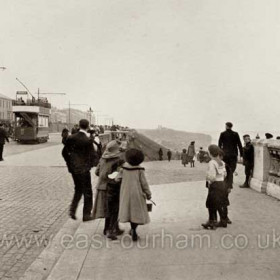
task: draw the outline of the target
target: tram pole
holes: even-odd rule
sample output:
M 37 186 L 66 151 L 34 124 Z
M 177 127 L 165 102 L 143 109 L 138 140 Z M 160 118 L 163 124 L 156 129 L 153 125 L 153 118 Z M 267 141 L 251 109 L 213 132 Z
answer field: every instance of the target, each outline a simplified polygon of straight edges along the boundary
M 69 102 L 69 107 L 68 111 L 69 115 L 69 121 L 68 128 L 70 131 L 70 125 L 71 113 L 70 100 Z

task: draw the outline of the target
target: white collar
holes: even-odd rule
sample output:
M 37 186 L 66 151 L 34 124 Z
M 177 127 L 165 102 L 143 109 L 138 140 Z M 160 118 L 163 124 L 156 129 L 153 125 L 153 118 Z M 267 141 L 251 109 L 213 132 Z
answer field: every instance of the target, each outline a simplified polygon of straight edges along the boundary
M 88 132 L 82 129 L 80 129 L 79 132 L 81 132 L 85 134 L 85 135 L 89 137 L 89 136 Z

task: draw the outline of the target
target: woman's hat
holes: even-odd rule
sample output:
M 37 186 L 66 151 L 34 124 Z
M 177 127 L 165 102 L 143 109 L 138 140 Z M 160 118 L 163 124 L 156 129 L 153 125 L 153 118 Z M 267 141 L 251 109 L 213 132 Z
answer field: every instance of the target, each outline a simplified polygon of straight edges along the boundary
M 132 149 L 127 150 L 126 155 L 125 153 L 126 160 L 130 165 L 135 166 L 136 166 L 142 163 L 143 162 L 145 157 L 143 152 L 140 150 L 132 148 Z
M 119 156 L 120 156 L 121 152 L 120 150 L 120 146 L 116 140 L 112 140 L 114 141 L 110 141 L 107 145 L 105 151 L 102 156 L 102 158 L 107 159 L 111 158 L 115 158 Z

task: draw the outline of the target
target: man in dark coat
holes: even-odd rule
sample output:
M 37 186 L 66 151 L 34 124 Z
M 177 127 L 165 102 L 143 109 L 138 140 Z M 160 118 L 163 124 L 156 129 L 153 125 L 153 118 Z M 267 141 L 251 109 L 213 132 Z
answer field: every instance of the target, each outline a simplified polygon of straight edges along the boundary
M 243 188 L 249 188 L 249 181 L 253 173 L 254 161 L 254 148 L 251 142 L 250 136 L 247 134 L 243 136 L 244 141 L 243 154 L 243 164 L 245 167 L 245 171 L 246 179 L 244 184 L 239 187 Z
M 227 168 L 227 173 L 226 182 L 228 190 L 228 194 L 229 193 L 233 187 L 233 175 L 235 171 L 237 166 L 238 151 L 238 149 L 241 157 L 243 156 L 243 149 L 240 138 L 238 133 L 232 130 L 233 124 L 227 121 L 226 126 L 226 130 L 220 134 L 219 143 L 218 142 L 219 147 L 223 150 L 224 154 L 224 155 L 223 159 L 226 164 Z M 230 225 L 231 222 L 229 218 L 227 216 L 227 221 Z M 226 214 L 228 211 L 226 208 L 225 210 Z
M 75 190 L 73 199 L 71 204 L 69 213 L 71 218 L 75 220 L 76 218 L 75 214 L 79 202 L 82 196 L 84 196 L 83 221 L 87 221 L 92 220 L 91 213 L 93 204 L 92 197 L 92 190 L 90 169 L 94 166 L 94 162 L 95 154 L 93 144 L 93 139 L 88 135 L 87 130 L 89 127 L 89 122 L 83 118 L 79 123 L 80 131 L 72 135 L 67 138 L 65 144 L 62 154 L 67 164 L 68 170 L 72 175 L 75 186 Z
M 5 130 L 3 125 L 1 122 L 0 127 L 0 161 L 1 161 L 5 160 L 3 158 L 3 153 L 5 142 L 5 141 L 9 142 L 8 136 L 6 130 Z

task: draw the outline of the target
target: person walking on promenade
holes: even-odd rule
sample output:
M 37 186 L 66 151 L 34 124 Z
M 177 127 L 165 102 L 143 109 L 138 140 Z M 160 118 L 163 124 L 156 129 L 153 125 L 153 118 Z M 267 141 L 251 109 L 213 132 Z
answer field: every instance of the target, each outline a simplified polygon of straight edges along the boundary
M 208 189 L 208 194 L 206 202 L 206 206 L 208 209 L 209 214 L 209 218 L 207 222 L 201 225 L 206 229 L 214 229 L 217 227 L 227 227 L 226 215 L 225 208 L 227 204 L 227 188 L 224 181 L 226 176 L 226 171 L 225 164 L 222 160 L 222 150 L 216 145 L 210 145 L 208 149 L 210 154 L 211 159 L 209 163 L 206 178 L 206 185 Z M 217 210 L 220 217 L 220 221 L 217 225 Z
M 188 159 L 187 150 L 185 149 L 182 150 L 181 159 L 182 163 L 185 168 L 188 163 Z
M 163 159 L 163 151 L 161 147 L 158 152 L 159 157 L 159 161 L 162 161 Z
M 113 240 L 117 240 L 117 235 L 124 233 L 119 228 L 117 218 L 118 218 L 119 204 L 120 187 L 121 183 L 114 180 L 114 178 L 110 178 L 114 173 L 118 171 L 121 166 L 125 161 L 121 159 L 122 152 L 121 151 L 121 147 L 117 140 L 112 140 L 107 144 L 105 152 L 104 152 L 96 169 L 95 174 L 99 177 L 96 189 L 97 190 L 92 215 L 94 219 L 105 218 L 105 224 L 103 232 L 104 235 Z
M 0 123 L 0 161 L 4 161 L 3 157 L 3 153 L 5 142 L 5 141 L 9 142 L 9 140 L 6 130 L 5 131 L 4 127 L 2 123 Z
M 66 141 L 69 135 L 69 131 L 67 127 L 64 127 L 61 134 L 62 140 L 62 144 L 64 144 L 65 146 L 66 142 Z
M 145 175 L 145 169 L 139 165 L 144 161 L 144 156 L 143 152 L 137 149 L 130 149 L 125 153 L 126 162 L 123 166 L 118 178 L 122 178 L 121 188 L 120 195 L 120 205 L 118 218 L 121 223 L 131 222 L 131 229 L 130 233 L 133 241 L 137 241 L 138 239 L 137 231 L 136 230 L 138 225 L 142 225 L 146 224 L 150 222 L 150 220 L 147 208 L 146 199 L 150 200 L 152 195 L 148 184 Z
M 88 120 L 82 119 L 79 123 L 80 128 L 79 132 L 72 135 L 67 138 L 62 154 L 67 164 L 68 170 L 72 175 L 75 186 L 74 194 L 70 208 L 69 214 L 72 219 L 76 220 L 76 210 L 79 202 L 82 196 L 84 196 L 83 220 L 84 222 L 92 220 L 91 214 L 92 206 L 92 190 L 90 169 L 94 166 L 94 162 L 95 154 L 93 146 L 93 140 L 89 136 L 87 132 L 89 125 Z
M 79 125 L 77 124 L 75 124 L 71 131 L 71 133 L 72 135 L 79 132 Z
M 226 165 L 227 169 L 227 176 L 225 181 L 228 189 L 228 194 L 230 193 L 232 188 L 233 188 L 233 175 L 236 169 L 237 165 L 238 149 L 241 157 L 242 159 L 243 154 L 243 150 L 239 135 L 238 133 L 232 130 L 233 125 L 231 122 L 227 122 L 226 125 L 226 130 L 220 134 L 218 145 L 223 151 L 224 155 L 223 159 Z M 228 210 L 226 206 L 227 221 L 230 225 L 232 223 L 230 219 L 228 217 Z
M 195 167 L 194 164 L 194 158 L 196 154 L 195 149 L 195 141 L 192 141 L 189 146 L 188 149 L 187 156 L 188 154 L 188 161 L 190 162 L 191 166 L 191 167 Z
M 243 164 L 245 167 L 245 177 L 246 175 L 245 183 L 239 187 L 243 188 L 248 188 L 250 187 L 249 184 L 250 179 L 253 173 L 254 163 L 254 148 L 251 142 L 250 136 L 247 134 L 243 136 L 244 143 L 243 152 Z
M 170 162 L 172 157 L 172 153 L 170 149 L 168 149 L 167 154 L 168 161 Z

